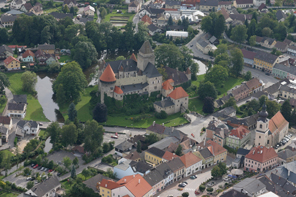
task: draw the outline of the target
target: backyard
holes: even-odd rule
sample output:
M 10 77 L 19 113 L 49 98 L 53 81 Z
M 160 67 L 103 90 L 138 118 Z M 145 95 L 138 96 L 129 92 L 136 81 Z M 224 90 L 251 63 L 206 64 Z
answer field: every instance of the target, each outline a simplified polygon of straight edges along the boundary
M 117 13 L 117 10 L 114 9 L 112 12 L 105 16 L 104 22 L 110 21 L 111 22 L 113 26 L 122 27 L 120 26 L 125 26 L 128 21 L 132 21 L 135 14 L 129 13 L 127 13 L 127 10 L 121 9 L 119 9 L 123 12 L 121 13 Z
M 43 112 L 43 110 L 37 98 L 33 96 L 33 95 L 23 91 L 22 88 L 22 84 L 21 77 L 22 73 L 6 73 L 6 74 L 9 78 L 10 84 L 9 88 L 13 94 L 18 95 L 22 94 L 26 94 L 27 96 L 27 104 L 28 102 L 25 119 L 26 120 L 44 121 L 46 122 L 48 121 Z
M 72 60 L 70 56 L 66 55 L 61 55 L 59 61 L 61 63 L 66 63 Z

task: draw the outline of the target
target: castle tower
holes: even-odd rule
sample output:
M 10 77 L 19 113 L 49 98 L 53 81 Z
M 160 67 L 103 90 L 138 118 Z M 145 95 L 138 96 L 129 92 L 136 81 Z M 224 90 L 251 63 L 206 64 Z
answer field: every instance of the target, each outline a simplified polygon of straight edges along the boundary
M 256 133 L 255 138 L 255 146 L 270 146 L 270 141 L 269 143 L 268 136 L 270 131 L 269 130 L 269 119 L 267 118 L 268 114 L 268 113 L 266 110 L 266 104 L 264 103 L 262 107 L 262 109 L 259 113 L 259 117 L 257 121 Z
M 109 95 L 113 93 L 116 81 L 116 78 L 114 73 L 109 63 L 108 65 L 105 69 L 100 77 L 100 85 L 101 99 L 101 103 L 104 103 L 104 94 L 107 93 L 105 94 Z
M 137 67 L 142 71 L 144 71 L 145 70 L 148 63 L 151 62 L 149 63 L 155 64 L 155 56 L 151 46 L 149 42 L 150 41 L 145 41 L 141 48 L 140 49 L 137 58 Z

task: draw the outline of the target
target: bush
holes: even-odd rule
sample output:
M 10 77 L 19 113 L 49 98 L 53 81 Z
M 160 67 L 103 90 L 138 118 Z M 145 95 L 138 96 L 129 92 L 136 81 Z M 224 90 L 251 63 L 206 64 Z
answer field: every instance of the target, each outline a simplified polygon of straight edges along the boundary
M 188 197 L 189 195 L 189 193 L 188 192 L 184 192 L 183 194 L 182 192 L 182 197 Z
M 14 142 L 14 146 L 16 146 L 18 141 L 18 139 L 19 138 L 15 137 Z
M 199 189 L 202 193 L 205 189 L 205 185 L 200 185 L 199 188 Z
M 155 115 L 156 118 L 161 119 L 166 119 L 168 115 L 167 114 L 166 112 L 162 110 L 160 113 L 156 112 Z
M 213 192 L 213 188 L 212 187 L 208 187 L 206 190 L 209 192 Z

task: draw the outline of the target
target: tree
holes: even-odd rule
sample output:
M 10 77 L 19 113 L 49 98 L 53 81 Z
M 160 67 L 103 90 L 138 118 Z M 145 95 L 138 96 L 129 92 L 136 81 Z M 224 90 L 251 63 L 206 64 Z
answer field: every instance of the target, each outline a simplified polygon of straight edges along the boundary
M 239 76 L 243 68 L 244 61 L 243 59 L 243 55 L 240 49 L 236 48 L 232 50 L 231 53 L 232 68 L 231 70 L 233 74 L 237 77 Z
M 262 106 L 264 106 L 262 105 L 266 102 L 267 98 L 265 95 L 262 95 L 259 99 L 259 105 Z
M 87 151 L 94 153 L 97 148 L 101 146 L 101 144 L 103 141 L 103 135 L 105 131 L 103 128 L 104 127 L 100 125 L 94 120 L 90 121 L 87 121 L 85 124 L 84 133 L 85 135 L 84 144 L 85 142 L 84 149 Z
M 152 133 L 151 133 L 145 137 L 145 142 L 149 144 L 152 144 L 158 141 L 159 141 L 159 140 L 156 134 Z
M 90 176 L 91 176 L 91 172 L 87 169 L 83 169 L 82 174 L 85 178 L 85 179 Z
M 215 108 L 214 105 L 214 99 L 210 97 L 206 97 L 204 100 L 203 111 L 205 113 L 213 113 Z
M 249 81 L 252 77 L 252 75 L 250 71 L 246 71 L 248 72 L 246 73 L 244 78 L 245 78 L 246 81 Z
M 73 164 L 72 166 L 71 173 L 71 177 L 72 179 L 76 179 L 76 170 Z
M 71 53 L 73 60 L 77 61 L 83 69 L 85 69 L 91 66 L 92 64 L 97 62 L 97 60 L 98 54 L 96 49 L 92 43 L 90 42 L 78 42 L 75 46 Z
M 281 107 L 281 110 L 280 110 L 285 119 L 289 122 L 291 122 L 291 114 L 292 108 L 290 104 L 290 101 L 289 100 L 285 100 Z
M 74 166 L 78 165 L 79 161 L 77 157 L 76 156 L 73 160 L 73 165 L 76 165 Z
M 77 62 L 72 61 L 64 65 L 55 81 L 53 83 L 53 91 L 57 94 L 57 98 L 61 96 L 64 100 L 64 104 L 65 103 L 77 100 L 80 98 L 80 93 L 84 90 L 87 85 L 87 81 L 85 76 L 82 70 Z M 62 96 L 58 94 L 62 93 L 57 90 L 61 88 L 65 91 L 63 91 L 63 96 Z
M 6 28 L 0 28 L 0 43 L 3 43 L 4 44 L 8 42 L 9 37 L 8 32 Z
M 64 13 L 69 13 L 70 11 L 67 5 L 64 5 L 63 10 Z
M 96 197 L 99 195 L 96 193 L 91 189 L 85 186 L 85 184 L 81 183 L 77 183 L 72 187 L 71 188 L 69 194 L 69 196 L 76 197 L 86 196 L 89 197 Z
M 10 85 L 9 78 L 8 79 L 7 75 L 5 75 L 2 71 L 0 74 L 0 91 L 3 92 L 4 88 L 9 86 Z
M 118 56 L 116 59 L 116 61 L 120 60 L 124 60 L 127 59 L 123 56 Z
M 34 93 L 35 91 L 35 86 L 37 82 L 37 77 L 36 73 L 28 71 L 24 72 L 21 76 L 22 86 L 23 91 L 31 93 Z
M 56 95 L 57 101 L 59 105 L 63 105 L 66 101 L 67 99 L 65 95 L 65 90 L 64 92 L 63 84 L 59 84 Z
M 204 17 L 201 22 L 201 29 L 205 32 L 210 32 L 208 33 L 212 32 L 213 21 L 211 16 L 210 15 L 205 17 Z
M 171 14 L 168 20 L 168 26 L 172 26 L 173 24 L 173 20 Z
M 62 130 L 62 139 L 61 139 L 64 146 L 72 145 L 77 142 L 78 132 L 75 125 L 71 122 L 71 123 L 67 125 L 63 125 Z
M 159 65 L 161 66 L 157 68 L 158 72 L 162 75 L 163 82 L 164 81 L 166 80 L 168 76 L 166 71 L 163 65 Z
M 48 72 L 53 72 L 51 73 L 58 72 L 59 72 L 60 68 L 60 63 L 58 62 L 53 62 L 49 64 Z
M 53 122 L 47 127 L 46 131 L 48 132 L 51 139 L 50 138 L 50 143 L 54 144 L 53 145 L 54 148 L 59 139 L 61 133 L 61 129 L 58 122 Z
M 214 34 L 212 34 L 218 38 L 222 37 L 221 36 L 224 32 L 226 28 L 225 19 L 223 15 L 221 14 L 219 14 L 216 21 L 215 22 L 214 30 Z
M 105 142 L 103 144 L 103 153 L 105 153 L 109 152 L 110 148 L 109 143 Z
M 266 103 L 268 115 L 268 118 L 270 118 L 274 116 L 279 110 L 280 112 L 280 104 L 276 103 L 278 102 L 267 100 Z
M 232 107 L 230 106 L 235 107 L 236 107 L 236 99 L 235 101 L 234 97 L 230 97 L 228 101 L 225 103 L 223 107 Z
M 72 160 L 68 157 L 67 156 L 63 158 L 63 163 L 66 168 L 69 169 L 70 165 L 72 164 Z
M 73 102 L 69 105 L 68 112 L 68 117 L 70 121 L 74 121 L 74 120 L 77 116 L 77 110 L 75 109 L 75 105 Z
M 234 27 L 231 32 L 231 36 L 230 38 L 234 41 L 240 43 L 244 42 L 247 38 L 248 37 L 247 33 L 247 29 L 245 25 L 239 25 L 235 27 Z
M 262 29 L 262 35 L 267 37 L 271 37 L 273 33 L 273 31 L 268 27 L 266 27 Z
M 255 46 L 256 44 L 256 35 L 252 36 L 251 36 L 249 40 L 249 44 L 252 46 Z
M 7 99 L 6 98 L 4 95 L 0 97 L 0 104 L 2 107 L 5 103 L 6 104 Z
M 182 64 L 183 56 L 178 47 L 172 43 L 170 44 L 164 44 L 157 46 L 154 52 L 155 54 L 155 61 L 157 62 L 157 66 L 164 65 L 162 66 L 173 68 L 182 68 Z
M 224 162 L 220 162 L 218 165 L 218 166 L 220 169 L 221 176 L 227 173 L 227 168 L 225 163 Z
M 176 150 L 175 154 L 179 156 L 182 156 L 182 146 L 179 144 Z
M 183 192 L 182 195 L 182 197 L 188 197 L 189 195 L 189 193 L 187 192 Z
M 104 7 L 100 7 L 99 12 L 100 10 L 100 15 L 102 20 L 105 19 L 106 14 L 107 16 L 107 11 Z
M 217 92 L 215 87 L 214 84 L 209 81 L 205 82 L 201 82 L 197 92 L 199 96 L 200 99 L 203 100 L 207 97 L 212 97 L 210 98 L 216 99 L 217 97 Z
M 50 161 L 49 162 L 47 167 L 50 169 L 53 169 L 54 167 L 54 161 L 52 160 Z
M 220 169 L 217 165 L 213 167 L 211 171 L 211 173 L 212 177 L 216 179 L 217 178 L 221 176 L 221 174 Z
M 256 20 L 254 19 L 252 19 L 250 24 L 249 24 L 247 32 L 248 34 L 248 38 L 250 38 L 250 37 L 255 35 L 256 34 L 257 24 Z
M 26 188 L 29 190 L 30 189 L 34 186 L 34 182 L 32 181 L 28 181 L 30 182 L 27 182 Z
M 137 143 L 137 152 L 140 153 L 141 153 L 141 142 L 139 140 Z
M 209 81 L 214 84 L 215 84 L 216 87 L 221 86 L 225 82 L 228 77 L 228 73 L 227 69 L 219 65 L 214 65 L 214 66 L 205 76 L 205 81 Z
M 223 43 L 219 44 L 217 47 L 217 50 L 215 50 L 214 55 L 215 57 L 219 55 L 220 54 L 222 54 L 227 53 L 228 49 L 228 48 L 227 44 L 221 44 Z
M 95 107 L 93 111 L 93 119 L 100 123 L 102 122 L 106 122 L 107 120 L 107 106 L 104 104 L 98 103 Z
M 192 81 L 196 81 L 197 79 L 197 74 L 199 71 L 199 64 L 195 62 L 191 65 L 191 70 L 190 68 L 191 74 L 191 79 Z

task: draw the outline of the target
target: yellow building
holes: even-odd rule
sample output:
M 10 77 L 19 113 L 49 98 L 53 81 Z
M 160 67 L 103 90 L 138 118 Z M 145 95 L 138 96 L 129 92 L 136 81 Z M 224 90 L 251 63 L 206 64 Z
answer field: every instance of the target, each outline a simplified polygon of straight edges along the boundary
M 272 54 L 264 52 L 260 51 L 262 52 L 257 52 L 254 58 L 254 67 L 260 70 L 267 72 L 272 73 L 272 70 L 274 66 L 278 61 L 278 56 L 276 56 Z
M 105 197 L 112 197 L 112 190 L 117 188 L 120 187 L 121 187 L 121 185 L 111 180 L 103 179 L 102 181 L 97 183 L 97 189 L 99 189 L 99 192 L 100 196 Z
M 165 153 L 166 152 L 155 147 L 153 147 L 149 148 L 149 149 L 145 151 L 145 161 L 156 165 L 163 163 L 164 159 L 163 160 L 163 156 Z
M 11 70 L 19 70 L 20 68 L 20 61 L 19 61 L 15 58 L 12 56 L 10 56 L 4 60 L 4 65 L 6 68 L 6 69 L 10 71 Z
M 204 141 L 197 145 L 199 146 L 198 147 L 203 150 L 198 151 L 203 155 L 201 152 L 201 151 L 205 151 L 203 149 L 207 148 L 214 157 L 214 164 L 221 162 L 226 161 L 227 154 L 227 150 L 221 146 L 217 143 L 211 140 L 208 140 L 204 145 Z M 207 155 L 209 154 L 204 154 Z M 210 157 L 208 158 L 210 159 Z M 210 162 L 210 160 L 208 161 Z
M 43 52 L 54 55 L 55 53 L 55 45 L 54 44 L 50 44 L 44 43 L 46 44 L 40 45 L 39 44 L 38 49 L 41 49 Z

